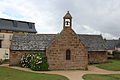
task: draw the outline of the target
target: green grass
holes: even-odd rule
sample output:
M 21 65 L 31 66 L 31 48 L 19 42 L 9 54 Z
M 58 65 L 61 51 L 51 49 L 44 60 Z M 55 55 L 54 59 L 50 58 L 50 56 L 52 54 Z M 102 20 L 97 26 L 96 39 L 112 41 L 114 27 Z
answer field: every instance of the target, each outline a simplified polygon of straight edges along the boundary
M 113 71 L 120 71 L 120 60 L 116 59 L 110 59 L 109 58 L 108 63 L 102 64 L 97 64 L 96 67 L 108 70 Z
M 86 80 L 120 80 L 120 74 L 87 74 L 83 76 L 83 79 Z
M 5 67 L 0 67 L 0 80 L 68 80 L 68 78 L 66 78 L 66 77 L 54 74 L 49 74 L 39 73 L 35 73 L 24 71 L 19 70 Z

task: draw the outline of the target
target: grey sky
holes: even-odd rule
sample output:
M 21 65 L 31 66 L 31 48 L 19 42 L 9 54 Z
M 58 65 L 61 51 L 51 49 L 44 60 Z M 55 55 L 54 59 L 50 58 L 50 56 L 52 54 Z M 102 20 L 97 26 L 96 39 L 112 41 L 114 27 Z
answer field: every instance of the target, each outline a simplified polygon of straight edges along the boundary
M 120 0 L 4 0 L 0 1 L 0 16 L 4 17 L 5 18 L 9 18 L 14 19 L 31 21 L 36 23 L 36 28 L 39 33 L 59 33 L 61 30 L 63 26 L 63 21 L 62 19 L 66 12 L 69 10 L 73 17 L 73 29 L 77 32 L 75 33 L 90 34 L 101 34 L 106 38 L 118 38 L 120 35 Z

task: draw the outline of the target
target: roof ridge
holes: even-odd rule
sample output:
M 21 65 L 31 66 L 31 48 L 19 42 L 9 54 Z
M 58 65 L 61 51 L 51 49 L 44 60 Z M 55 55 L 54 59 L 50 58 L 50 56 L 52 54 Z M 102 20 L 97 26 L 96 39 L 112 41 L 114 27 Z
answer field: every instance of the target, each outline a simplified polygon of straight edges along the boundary
M 102 36 L 98 34 L 77 34 L 79 35 L 83 35 L 94 36 Z
M 16 20 L 17 19 L 12 19 L 0 18 L 2 21 L 2 19 L 5 20 L 15 21 L 20 22 L 31 23 L 36 24 L 33 22 L 28 21 Z
M 44 33 L 45 34 L 39 33 L 41 34 L 37 33 L 39 35 L 56 35 L 58 34 L 54 34 L 50 33 L 52 34 L 48 33 L 50 34 Z
M 120 40 L 116 39 L 113 39 L 109 40 L 105 40 L 108 41 L 120 41 Z

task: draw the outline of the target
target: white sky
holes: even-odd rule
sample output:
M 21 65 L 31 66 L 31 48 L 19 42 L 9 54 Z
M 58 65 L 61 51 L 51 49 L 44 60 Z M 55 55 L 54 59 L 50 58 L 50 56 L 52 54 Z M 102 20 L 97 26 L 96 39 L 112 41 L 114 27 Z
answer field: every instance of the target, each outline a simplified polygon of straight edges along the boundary
M 54 33 L 58 33 L 62 30 L 63 26 L 63 17 L 68 10 L 69 10 L 72 15 L 73 19 L 73 24 L 72 28 L 76 31 L 77 34 L 102 34 L 104 38 L 111 39 L 116 39 L 120 37 L 120 0 L 0 0 L 0 17 L 3 18 L 14 19 L 18 20 L 34 22 L 36 27 L 36 29 L 38 32 L 39 33 L 50 33 L 50 34 Z

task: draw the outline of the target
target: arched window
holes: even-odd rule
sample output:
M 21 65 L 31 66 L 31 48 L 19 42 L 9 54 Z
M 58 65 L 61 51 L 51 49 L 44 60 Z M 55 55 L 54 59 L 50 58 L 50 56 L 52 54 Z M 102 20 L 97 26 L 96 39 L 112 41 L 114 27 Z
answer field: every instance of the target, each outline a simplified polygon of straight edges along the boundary
M 68 48 L 66 51 L 66 60 L 70 60 L 71 58 L 71 52 Z

